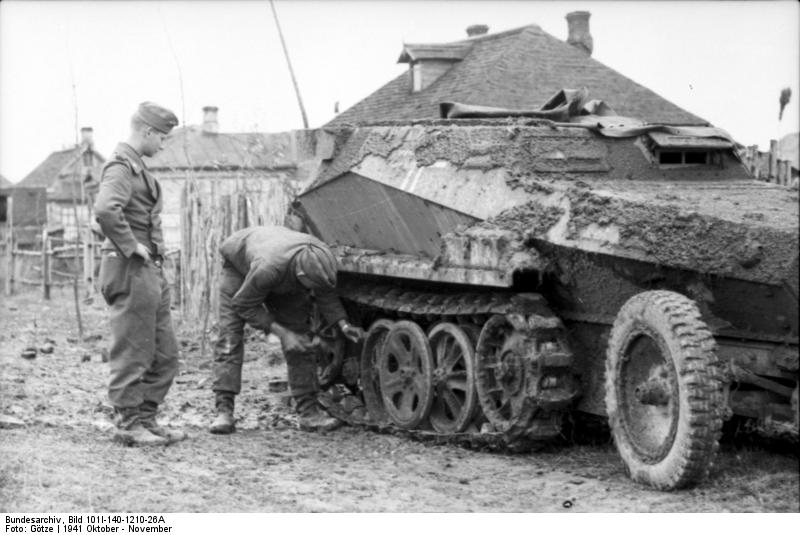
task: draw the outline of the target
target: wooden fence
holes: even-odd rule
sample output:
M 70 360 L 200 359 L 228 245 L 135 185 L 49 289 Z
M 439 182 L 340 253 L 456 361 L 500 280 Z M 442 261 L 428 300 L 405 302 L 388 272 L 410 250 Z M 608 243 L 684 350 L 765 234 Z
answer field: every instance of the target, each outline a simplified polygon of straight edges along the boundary
M 48 234 L 47 230 L 42 230 L 41 239 L 31 248 L 21 248 L 15 243 L 13 231 L 7 233 L 4 247 L 5 273 L 5 295 L 12 295 L 21 286 L 41 286 L 44 299 L 50 299 L 52 287 L 73 286 L 80 281 L 87 283 L 87 290 L 93 293 L 96 270 L 99 265 L 99 243 L 92 240 L 86 241 L 65 240 Z
M 182 239 L 179 270 L 179 296 L 182 319 L 201 327 L 204 341 L 210 321 L 218 321 L 218 280 L 222 265 L 219 248 L 223 240 L 236 230 L 250 226 L 283 224 L 286 215 L 295 193 L 293 183 L 287 178 L 263 179 L 238 182 L 235 188 L 221 187 L 221 182 L 211 179 L 200 182 L 192 179 L 187 180 L 183 190 L 181 204 L 181 219 Z

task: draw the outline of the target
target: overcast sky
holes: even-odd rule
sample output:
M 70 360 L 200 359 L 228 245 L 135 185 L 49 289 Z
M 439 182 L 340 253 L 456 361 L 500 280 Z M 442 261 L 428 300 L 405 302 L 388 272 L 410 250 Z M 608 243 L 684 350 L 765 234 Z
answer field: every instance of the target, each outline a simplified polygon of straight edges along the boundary
M 403 43 L 448 42 L 464 38 L 466 26 L 483 22 L 493 33 L 534 23 L 561 40 L 567 38 L 566 12 L 588 9 L 594 44 L 593 57 L 693 113 L 729 131 L 740 142 L 768 148 L 768 141 L 798 130 L 800 43 L 797 36 L 800 12 L 797 1 L 753 2 L 586 2 L 385 0 L 361 1 L 274 0 L 312 129 L 332 119 L 337 100 L 342 111 L 402 72 L 408 65 L 397 63 Z M 131 2 L 6 0 L 0 3 L 0 174 L 16 183 L 52 152 L 74 144 L 79 127 L 93 126 L 98 150 L 108 157 L 117 141 L 126 139 L 129 118 L 140 101 L 152 100 L 174 109 L 183 123 L 199 124 L 204 105 L 217 105 L 222 132 L 264 131 L 274 132 L 304 127 L 268 1 L 221 2 L 207 1 L 149 1 Z M 783 87 L 791 87 L 792 101 L 778 122 L 778 97 Z

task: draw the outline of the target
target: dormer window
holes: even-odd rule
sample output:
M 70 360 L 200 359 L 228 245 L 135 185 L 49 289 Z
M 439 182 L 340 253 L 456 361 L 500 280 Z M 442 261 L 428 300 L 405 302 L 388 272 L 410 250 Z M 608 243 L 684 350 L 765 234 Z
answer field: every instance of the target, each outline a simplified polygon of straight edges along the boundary
M 400 57 L 397 63 L 408 63 L 411 77 L 411 92 L 418 92 L 428 87 L 437 80 L 455 64 L 461 61 L 469 51 L 473 42 L 452 44 L 431 44 L 405 45 Z
M 723 160 L 723 154 L 730 153 L 733 148 L 733 143 L 725 139 L 716 137 L 700 137 L 688 135 L 677 135 L 660 132 L 650 132 L 642 137 L 652 162 L 663 168 L 669 168 L 689 166 L 710 165 L 722 166 Z

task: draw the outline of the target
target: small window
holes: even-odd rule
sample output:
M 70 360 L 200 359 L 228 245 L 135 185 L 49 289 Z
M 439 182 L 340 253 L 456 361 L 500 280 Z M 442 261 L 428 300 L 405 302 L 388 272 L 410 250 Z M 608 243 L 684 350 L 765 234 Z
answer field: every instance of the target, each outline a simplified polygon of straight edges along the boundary
M 689 152 L 684 152 L 684 160 L 686 164 L 705 164 L 709 163 L 709 153 L 704 151 L 693 151 Z
M 663 165 L 666 164 L 682 164 L 682 153 L 678 152 L 658 152 L 659 159 L 659 163 Z
M 422 90 L 422 66 L 420 62 L 416 62 L 411 65 L 412 88 L 412 92 L 417 92 Z
M 686 135 L 667 134 L 660 132 L 651 132 L 643 137 L 644 144 L 653 162 L 663 166 L 710 165 L 722 165 L 722 153 L 731 151 L 733 144 L 727 140 L 717 138 Z
M 659 164 L 664 165 L 705 165 L 709 163 L 711 159 L 708 151 L 663 151 L 656 148 Z

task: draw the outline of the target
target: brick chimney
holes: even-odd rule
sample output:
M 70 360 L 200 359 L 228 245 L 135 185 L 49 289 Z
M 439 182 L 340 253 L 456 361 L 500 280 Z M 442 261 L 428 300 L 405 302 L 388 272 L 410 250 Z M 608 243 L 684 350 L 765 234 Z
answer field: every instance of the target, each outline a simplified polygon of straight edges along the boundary
M 202 133 L 215 134 L 219 132 L 219 126 L 217 117 L 218 107 L 214 106 L 206 106 L 202 108 L 203 116 Z
M 487 34 L 489 30 L 489 26 L 482 24 L 475 24 L 467 27 L 466 31 L 469 38 L 483 35 Z
M 568 24 L 569 35 L 567 41 L 568 43 L 585 52 L 590 56 L 593 49 L 593 40 L 590 33 L 589 24 L 590 12 L 586 11 L 575 11 L 567 14 L 566 17 Z
M 93 127 L 82 127 L 80 131 L 81 135 L 81 140 L 80 145 L 85 148 L 89 148 L 93 147 Z

